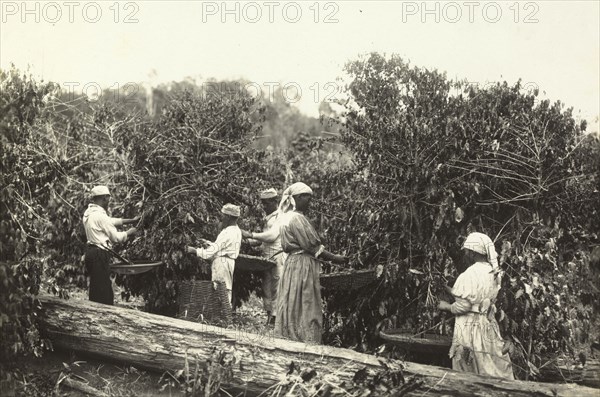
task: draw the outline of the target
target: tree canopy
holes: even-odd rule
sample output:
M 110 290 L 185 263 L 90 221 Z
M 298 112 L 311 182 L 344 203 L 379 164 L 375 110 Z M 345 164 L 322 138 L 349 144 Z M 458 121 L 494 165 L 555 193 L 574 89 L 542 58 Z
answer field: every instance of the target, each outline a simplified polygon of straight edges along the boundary
M 178 281 L 208 277 L 209 266 L 184 254 L 185 245 L 196 243 L 198 237 L 214 237 L 216 216 L 221 205 L 229 201 L 243 206 L 243 227 L 257 230 L 261 219 L 256 191 L 269 185 L 281 190 L 289 183 L 301 180 L 314 187 L 315 203 L 310 216 L 329 248 L 349 255 L 357 268 L 383 267 L 383 276 L 375 286 L 354 294 L 326 293 L 327 330 L 324 341 L 369 351 L 377 345 L 377 331 L 383 327 L 406 327 L 414 331 L 451 332 L 451 319 L 435 311 L 435 301 L 455 276 L 461 241 L 470 231 L 484 232 L 495 240 L 505 274 L 496 314 L 504 334 L 520 346 L 514 357 L 524 376 L 534 375 L 544 356 L 557 351 L 572 352 L 590 339 L 597 319 L 598 290 L 592 284 L 597 276 L 589 266 L 590 248 L 599 244 L 600 143 L 562 104 L 537 99 L 537 93 L 524 92 L 519 82 L 480 88 L 448 79 L 444 73 L 411 65 L 399 57 L 371 53 L 345 65 L 349 80 L 341 114 L 323 105 L 325 127 L 282 101 L 268 102 L 243 90 L 231 95 L 208 91 L 189 82 L 154 89 L 151 113 L 143 93 L 125 104 L 108 95 L 94 104 L 81 97 L 66 99 L 53 84 L 36 81 L 14 69 L 0 74 L 0 129 L 2 174 L 0 228 L 1 251 L 0 280 L 6 286 L 0 294 L 1 332 L 3 353 L 40 349 L 33 318 L 42 269 L 52 291 L 65 296 L 69 285 L 86 286 L 81 258 L 85 241 L 80 219 L 87 203 L 86 191 L 95 184 L 108 184 L 114 192 L 113 216 L 142 215 L 143 233 L 120 248 L 127 256 L 163 260 L 164 267 L 141 276 L 120 276 L 118 281 L 129 294 L 142 295 L 150 312 L 175 315 Z M 235 294 L 242 299 L 260 286 L 256 279 L 235 274 Z M 322 135 L 321 130 L 332 130 L 336 134 Z

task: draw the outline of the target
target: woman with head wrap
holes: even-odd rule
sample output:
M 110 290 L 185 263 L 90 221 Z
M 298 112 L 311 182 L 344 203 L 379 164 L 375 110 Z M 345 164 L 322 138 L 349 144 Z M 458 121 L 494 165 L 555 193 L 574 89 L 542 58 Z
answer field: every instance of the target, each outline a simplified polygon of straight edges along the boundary
M 503 351 L 504 342 L 499 334 L 499 328 L 494 316 L 495 308 L 493 303 L 499 291 L 501 274 L 498 267 L 497 255 L 494 244 L 487 235 L 480 233 L 471 233 L 464 242 L 463 247 L 466 270 L 460 274 L 451 290 L 455 302 L 451 304 L 442 300 L 438 304 L 439 309 L 449 311 L 456 315 L 452 344 L 449 355 L 452 360 L 454 370 L 510 379 L 514 379 L 510 358 L 508 354 Z
M 279 207 L 282 218 L 280 229 L 282 250 L 288 254 L 280 280 L 276 309 L 275 331 L 277 335 L 286 338 L 300 341 L 317 343 L 321 343 L 323 318 L 320 285 L 320 262 L 317 258 L 343 264 L 349 262 L 346 257 L 333 254 L 325 250 L 316 231 L 304 214 L 308 208 L 312 197 L 312 190 L 306 184 L 298 182 L 287 188 L 284 192 Z

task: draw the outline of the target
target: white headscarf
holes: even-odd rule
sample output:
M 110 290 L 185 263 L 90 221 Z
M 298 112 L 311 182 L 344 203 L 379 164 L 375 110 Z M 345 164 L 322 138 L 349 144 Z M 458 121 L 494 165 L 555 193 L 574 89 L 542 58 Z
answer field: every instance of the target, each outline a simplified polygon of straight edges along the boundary
M 498 258 L 493 241 L 486 234 L 480 233 L 475 232 L 468 235 L 464 243 L 462 248 L 470 250 L 486 256 L 488 261 L 493 268 L 494 272 L 498 272 L 499 268 L 497 257 Z
M 313 194 L 312 189 L 307 185 L 301 182 L 297 182 L 288 187 L 283 193 L 281 201 L 278 208 L 280 213 L 286 213 L 295 210 L 296 204 L 293 196 L 301 194 Z

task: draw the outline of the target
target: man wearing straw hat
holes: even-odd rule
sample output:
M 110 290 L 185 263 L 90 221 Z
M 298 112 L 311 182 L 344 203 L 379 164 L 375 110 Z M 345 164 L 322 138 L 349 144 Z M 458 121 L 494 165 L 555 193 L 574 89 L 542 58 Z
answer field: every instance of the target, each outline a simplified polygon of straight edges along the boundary
M 91 191 L 90 198 L 91 202 L 83 215 L 83 222 L 87 240 L 87 246 L 85 254 L 85 264 L 89 278 L 89 300 L 113 306 L 114 300 L 112 285 L 110 278 L 110 267 L 111 255 L 109 251 L 113 243 L 123 242 L 138 230 L 134 226 L 126 231 L 119 232 L 116 227 L 138 222 L 139 217 L 131 219 L 113 218 L 108 216 L 107 211 L 111 196 L 107 186 L 95 186 Z
M 262 243 L 263 256 L 277 264 L 270 269 L 263 272 L 262 286 L 264 295 L 263 298 L 263 305 L 267 315 L 267 324 L 275 324 L 275 307 L 277 300 L 278 285 L 287 254 L 283 252 L 281 244 L 280 229 L 278 206 L 279 203 L 277 190 L 270 188 L 260 192 L 261 205 L 266 215 L 265 220 L 265 227 L 263 233 L 251 233 L 242 229 L 242 237 L 250 239 L 249 244 L 253 245 Z
M 242 238 L 241 231 L 237 224 L 240 214 L 240 207 L 232 204 L 226 204 L 221 208 L 222 218 L 220 224 L 221 230 L 215 242 L 202 239 L 202 243 L 206 246 L 202 248 L 187 247 L 186 251 L 206 260 L 212 260 L 211 271 L 211 278 L 213 282 L 221 281 L 225 283 L 228 294 L 229 302 L 232 303 L 232 288 L 234 267 L 236 258 L 238 257 Z

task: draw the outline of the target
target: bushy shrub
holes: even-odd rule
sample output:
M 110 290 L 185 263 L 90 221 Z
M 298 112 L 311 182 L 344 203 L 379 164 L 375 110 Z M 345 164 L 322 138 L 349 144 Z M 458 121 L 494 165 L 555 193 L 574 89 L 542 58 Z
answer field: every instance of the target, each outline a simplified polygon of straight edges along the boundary
M 598 153 L 598 141 L 584 135 L 585 123 L 577 123 L 570 112 L 560 104 L 537 100 L 536 93 L 523 92 L 519 82 L 512 87 L 505 83 L 482 89 L 450 81 L 441 73 L 411 66 L 395 56 L 386 58 L 377 53 L 348 64 L 349 77 L 347 111 L 338 119 L 342 126 L 342 139 L 353 158 L 353 166 L 333 175 L 321 175 L 320 186 L 328 194 L 316 209 L 333 215 L 325 218 L 324 232 L 334 249 L 354 252 L 357 266 L 386 265 L 385 278 L 371 290 L 357 296 L 353 305 L 347 305 L 347 296 L 332 296 L 328 302 L 331 323 L 341 323 L 327 338 L 368 349 L 376 343 L 377 329 L 406 326 L 413 331 L 451 332 L 451 322 L 434 307 L 446 284 L 451 284 L 456 274 L 452 263 L 459 259 L 461 240 L 471 231 L 485 232 L 495 240 L 506 272 L 505 287 L 498 300 L 500 323 L 506 336 L 522 342 L 528 360 L 559 350 L 572 349 L 574 333 L 582 340 L 589 336 L 592 308 L 581 303 L 582 288 L 580 284 L 587 276 L 587 253 L 591 245 L 598 243 L 598 235 L 592 232 L 599 219 L 598 161 L 591 153 Z M 566 324 L 577 329 L 565 333 Z
M 0 354 L 2 367 L 8 364 L 19 354 L 41 354 L 43 343 L 40 338 L 34 317 L 39 313 L 39 304 L 36 299 L 40 286 L 43 241 L 49 226 L 45 216 L 44 199 L 48 197 L 50 185 L 59 177 L 48 165 L 48 159 L 37 150 L 37 145 L 44 137 L 47 126 L 44 122 L 47 99 L 57 91 L 54 84 L 38 83 L 26 74 L 22 74 L 14 68 L 7 71 L 0 71 L 0 176 Z M 1 382 L 8 373 L 3 370 Z

